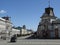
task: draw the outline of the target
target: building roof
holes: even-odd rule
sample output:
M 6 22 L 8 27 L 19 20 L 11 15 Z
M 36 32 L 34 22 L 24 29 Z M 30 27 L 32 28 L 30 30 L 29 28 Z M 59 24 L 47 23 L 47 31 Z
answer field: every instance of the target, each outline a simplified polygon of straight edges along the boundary
M 54 16 L 53 8 L 51 7 L 47 7 L 49 8 L 45 8 L 45 12 L 44 13 L 41 17 L 41 18 L 46 17 L 56 18 L 55 14 Z
M 6 20 L 0 17 L 0 20 L 4 21 Z
M 4 20 L 6 19 L 0 17 L 0 20 L 4 22 L 5 22 L 8 21 L 6 22 L 13 24 L 8 20 Z

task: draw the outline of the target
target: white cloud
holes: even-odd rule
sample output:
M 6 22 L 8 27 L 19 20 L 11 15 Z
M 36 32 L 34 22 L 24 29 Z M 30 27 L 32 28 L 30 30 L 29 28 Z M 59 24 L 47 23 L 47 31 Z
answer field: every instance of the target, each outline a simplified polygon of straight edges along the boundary
M 0 10 L 0 14 L 3 14 L 8 12 L 4 10 Z

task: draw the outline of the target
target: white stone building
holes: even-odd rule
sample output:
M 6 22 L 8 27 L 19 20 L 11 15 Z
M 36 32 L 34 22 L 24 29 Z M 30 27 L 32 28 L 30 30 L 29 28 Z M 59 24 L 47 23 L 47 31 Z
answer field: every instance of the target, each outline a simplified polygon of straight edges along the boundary
M 11 21 L 10 21 L 8 16 L 6 17 L 4 17 L 0 18 L 0 37 L 7 38 L 5 37 L 10 37 L 12 29 L 12 25 Z
M 12 36 L 16 34 L 16 35 L 19 34 L 24 35 L 32 33 L 30 32 L 32 31 L 28 31 L 25 26 L 25 24 L 22 28 L 22 29 L 19 30 L 19 29 L 12 28 L 12 24 L 8 16 L 6 17 L 4 17 L 0 18 L 0 38 L 6 38 L 4 39 L 9 38 Z
M 20 30 L 12 28 L 11 36 L 19 34 L 17 35 L 20 35 Z
M 27 34 L 27 30 L 22 28 L 20 31 L 21 36 L 22 35 L 26 35 Z
M 41 21 L 39 23 L 37 31 L 37 36 L 40 38 L 60 38 L 60 19 L 58 19 L 55 15 L 52 7 L 49 7 L 45 8 L 45 11 L 41 17 Z

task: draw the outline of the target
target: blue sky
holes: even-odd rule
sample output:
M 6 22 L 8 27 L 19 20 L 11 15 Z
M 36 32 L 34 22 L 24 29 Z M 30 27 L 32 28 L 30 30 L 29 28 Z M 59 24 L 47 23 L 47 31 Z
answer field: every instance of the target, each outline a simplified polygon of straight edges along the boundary
M 11 17 L 11 22 L 12 22 L 14 26 L 21 26 L 26 25 L 26 28 L 35 30 L 36 31 L 39 23 L 40 21 L 40 15 L 41 17 L 44 12 L 44 10 L 47 6 L 48 8 L 48 3 L 49 5 L 48 0 L 0 0 L 0 17 L 7 16 L 7 15 Z M 51 6 L 52 7 L 54 8 L 54 12 L 57 17 L 60 18 L 60 0 L 51 0 L 51 4 L 50 2 Z

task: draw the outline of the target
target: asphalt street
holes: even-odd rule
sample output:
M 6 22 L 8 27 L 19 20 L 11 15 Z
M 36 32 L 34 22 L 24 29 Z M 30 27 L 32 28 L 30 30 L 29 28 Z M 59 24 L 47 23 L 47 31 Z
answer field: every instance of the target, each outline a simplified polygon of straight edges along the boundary
M 8 41 L 10 40 L 4 40 L 0 41 L 0 45 L 60 45 L 60 40 L 49 40 L 45 39 L 47 40 L 39 39 L 27 39 L 29 40 L 25 39 L 19 39 L 21 40 L 16 40 L 18 41 L 14 43 L 10 42 Z
M 6 39 L 8 40 L 0 40 L 0 45 L 60 45 L 60 39 L 23 39 L 30 36 L 26 36 L 24 37 L 19 37 L 15 43 L 9 42 L 11 40 Z

